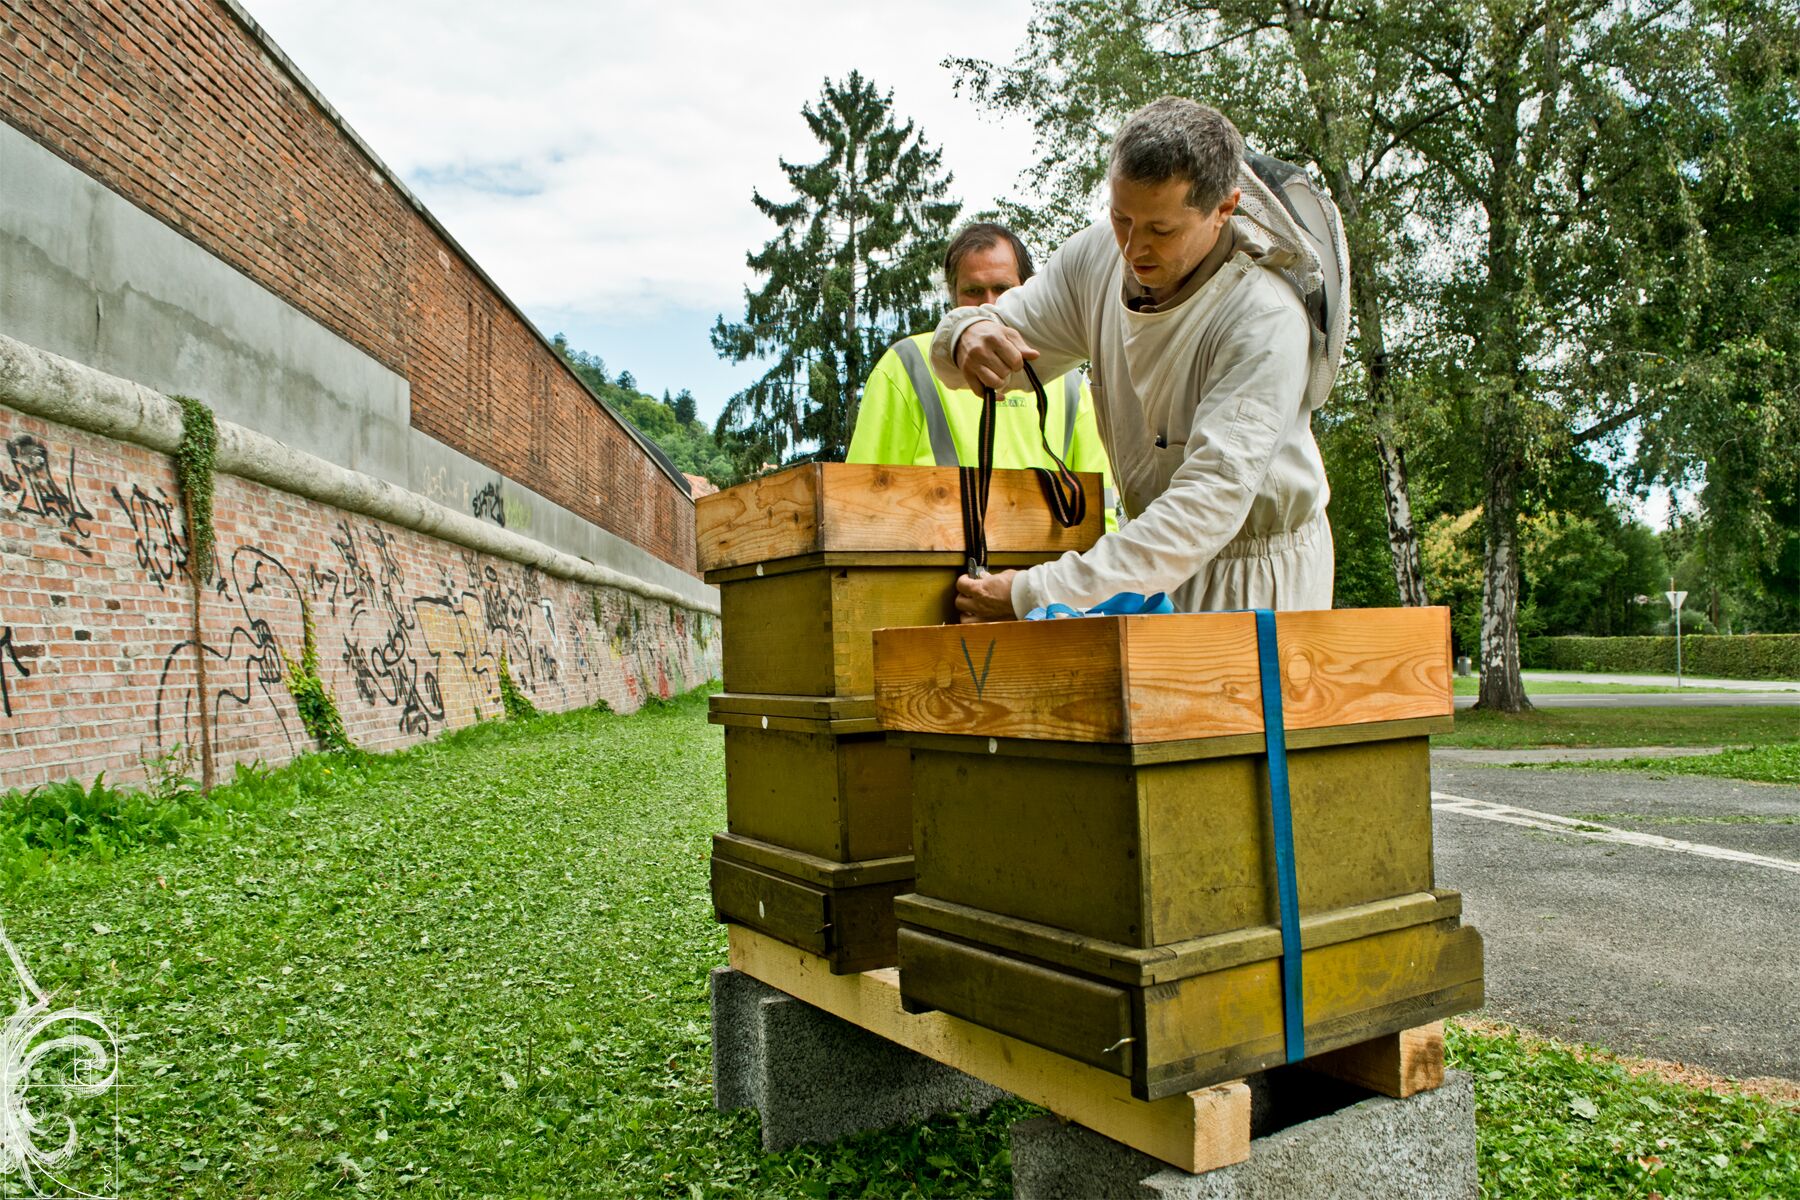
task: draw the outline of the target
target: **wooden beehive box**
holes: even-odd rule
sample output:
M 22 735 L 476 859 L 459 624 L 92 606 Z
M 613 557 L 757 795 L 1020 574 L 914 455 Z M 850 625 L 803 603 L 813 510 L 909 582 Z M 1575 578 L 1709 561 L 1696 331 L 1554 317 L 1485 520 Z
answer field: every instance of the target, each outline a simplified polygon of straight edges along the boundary
M 883 631 L 876 636 L 876 706 L 892 741 L 913 751 L 916 890 L 896 902 L 902 995 L 913 1008 L 939 1008 L 1130 1078 L 1135 1094 L 1151 1100 L 1281 1063 L 1283 1051 L 1278 929 L 1254 618 L 1248 614 L 1194 614 Z M 1480 1004 L 1481 939 L 1459 923 L 1460 897 L 1434 889 L 1428 735 L 1450 728 L 1451 698 L 1447 613 L 1436 609 L 1282 613 L 1277 622 L 1304 960 L 1308 1054 L 1326 1052 Z
M 728 833 L 715 837 L 711 886 L 717 919 L 746 925 L 827 958 L 838 974 L 894 965 L 897 958 L 892 899 L 912 886 L 911 774 L 909 752 L 889 745 L 878 727 L 871 698 L 724 694 L 711 697 L 709 720 L 723 727 L 726 753 Z
M 709 721 L 724 727 L 729 833 L 839 862 L 884 858 L 911 854 L 911 772 L 908 751 L 888 744 L 875 719 L 873 701 L 820 697 L 747 696 L 727 693 L 711 697 Z
M 844 863 L 729 834 L 714 835 L 711 886 L 716 919 L 749 927 L 827 959 L 835 975 L 893 966 L 896 958 L 894 897 L 911 889 L 914 859 L 909 855 Z
M 1251 613 L 1207 613 L 985 624 L 947 628 L 886 629 L 875 636 L 877 713 L 884 729 L 1078 742 L 1149 743 L 1261 734 L 1263 727 L 1255 623 Z M 1435 607 L 1277 613 L 1276 620 L 1285 725 L 1290 731 L 1452 715 L 1449 610 Z
M 799 466 L 701 499 L 696 503 L 698 558 L 706 580 L 720 587 L 724 687 L 728 692 L 824 696 L 867 696 L 873 689 L 870 634 L 877 627 L 926 625 L 954 620 L 954 582 L 965 561 L 958 474 L 954 468 L 817 463 Z M 1082 476 L 1093 502 L 1083 525 L 1065 530 L 1052 519 L 1038 477 L 1030 471 L 995 471 L 986 515 L 991 568 L 1030 566 L 1092 545 L 1103 530 L 1098 475 Z

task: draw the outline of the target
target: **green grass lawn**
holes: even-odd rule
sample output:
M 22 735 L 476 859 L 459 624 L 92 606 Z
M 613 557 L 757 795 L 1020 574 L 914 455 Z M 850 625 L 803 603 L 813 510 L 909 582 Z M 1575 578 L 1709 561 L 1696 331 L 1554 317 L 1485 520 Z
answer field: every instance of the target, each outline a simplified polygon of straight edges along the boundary
M 1517 716 L 1466 710 L 1456 712 L 1454 732 L 1433 737 L 1435 745 L 1477 748 L 1514 748 L 1544 746 L 1748 746 L 1775 742 L 1790 743 L 1800 739 L 1800 708 L 1785 706 L 1706 707 L 1700 708 L 1541 709 Z
M 101 1009 L 125 1043 L 118 1107 L 121 1195 L 193 1197 L 388 1196 L 1010 1195 L 1006 1126 L 1032 1110 L 1019 1104 L 813 1149 L 764 1156 L 753 1115 L 711 1109 L 706 975 L 725 955 L 707 898 L 708 835 L 723 825 L 722 744 L 698 695 L 629 718 L 592 712 L 476 727 L 401 756 L 357 762 L 319 758 L 244 780 L 203 803 L 175 791 L 120 821 L 70 798 L 0 799 L 0 911 L 25 960 L 60 1002 Z M 1768 1195 L 1800 1180 L 1800 1114 L 1773 1104 L 1581 1069 L 1513 1040 L 1458 1032 L 1452 1061 L 1477 1075 L 1483 1182 L 1489 1195 Z M 89 1159 L 75 1165 L 76 1181 L 100 1182 Z

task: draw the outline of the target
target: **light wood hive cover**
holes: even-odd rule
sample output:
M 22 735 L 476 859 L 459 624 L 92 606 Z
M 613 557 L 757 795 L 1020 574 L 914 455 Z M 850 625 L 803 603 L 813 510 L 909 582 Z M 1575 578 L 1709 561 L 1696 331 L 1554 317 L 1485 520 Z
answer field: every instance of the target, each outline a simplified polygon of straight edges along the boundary
M 874 635 L 875 691 L 879 720 L 887 730 L 1084 742 L 1147 743 L 1261 733 L 1264 725 L 1254 616 L 1249 613 L 1209 613 L 1072 619 L 878 630 Z M 1449 619 L 1447 607 L 1281 612 L 1276 617 L 1285 727 L 1305 729 L 1446 716 L 1453 713 Z

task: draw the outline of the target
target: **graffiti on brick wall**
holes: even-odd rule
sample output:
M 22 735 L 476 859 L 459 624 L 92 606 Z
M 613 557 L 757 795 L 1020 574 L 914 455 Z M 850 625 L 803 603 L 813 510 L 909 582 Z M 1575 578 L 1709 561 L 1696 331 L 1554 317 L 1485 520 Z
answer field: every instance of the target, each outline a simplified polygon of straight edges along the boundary
M 70 448 L 66 470 L 59 481 L 56 462 L 44 441 L 22 433 L 5 443 L 10 469 L 0 462 L 0 502 L 9 502 L 14 514 L 61 527 L 60 539 L 90 559 L 93 553 L 88 544 L 93 533 L 86 523 L 94 520 L 94 515 L 80 499 L 75 450 Z
M 477 518 L 489 519 L 504 528 L 507 523 L 505 505 L 499 483 L 489 482 L 473 495 L 471 502 L 471 512 Z
M 28 678 L 32 673 L 21 659 L 14 644 L 14 635 L 12 626 L 0 627 L 0 714 L 11 718 L 13 712 L 9 679 L 9 671 L 21 678 Z
M 160 589 L 184 571 L 188 557 L 187 542 L 179 530 L 180 522 L 176 517 L 174 504 L 160 485 L 153 496 L 134 482 L 128 499 L 115 484 L 111 489 L 112 497 L 131 525 L 134 537 L 134 552 L 139 565 Z
M 506 654 L 516 685 L 536 696 L 565 684 L 585 689 L 600 683 L 598 626 L 583 623 L 583 610 L 575 605 L 561 619 L 535 568 L 498 566 L 467 550 L 460 554 L 461 573 L 448 566 L 431 585 L 413 589 L 405 575 L 393 534 L 370 522 L 359 529 L 342 519 L 329 539 L 335 558 L 296 571 L 262 548 L 247 546 L 234 550 L 215 590 L 234 603 L 234 624 L 223 643 L 206 645 L 212 719 L 217 726 L 243 714 L 237 710 L 268 706 L 294 753 L 305 749 L 282 701 L 282 648 L 273 630 L 279 622 L 294 626 L 303 596 L 337 633 L 344 675 L 364 706 L 391 710 L 397 731 L 422 738 L 450 723 L 453 694 L 474 710 L 458 720 L 499 712 L 499 655 Z M 191 640 L 173 646 L 166 657 L 157 702 L 156 739 L 163 748 L 192 743 L 197 731 Z M 642 617 L 632 604 L 630 631 L 617 657 L 634 659 L 624 677 L 633 698 L 673 694 L 667 641 L 649 645 L 636 631 Z
M 285 686 L 286 659 L 298 656 L 302 602 L 309 606 L 342 700 L 388 714 L 395 732 L 415 738 L 500 713 L 500 660 L 504 654 L 515 685 L 547 708 L 610 693 L 621 682 L 632 701 L 669 696 L 704 679 L 712 619 L 637 600 L 622 592 L 590 589 L 547 578 L 536 569 L 427 541 L 435 550 L 422 560 L 409 534 L 346 516 L 323 538 L 325 552 L 308 562 L 286 549 L 249 540 L 218 552 L 214 576 L 205 581 L 205 697 L 199 695 L 193 638 L 152 644 L 162 653 L 152 734 L 158 754 L 197 745 L 202 704 L 214 727 L 260 739 L 262 757 L 311 749 Z M 60 539 L 86 556 L 116 554 L 123 579 L 135 569 L 161 590 L 184 594 L 192 568 L 180 505 L 159 482 L 126 479 L 108 487 L 113 503 L 97 516 L 80 496 L 99 487 L 83 475 L 82 454 L 19 433 L 0 456 L 0 518 L 53 527 Z M 0 717 L 13 719 L 43 646 L 18 643 L 12 625 L 0 626 Z M 481 514 L 504 522 L 507 516 L 490 505 Z M 131 599 L 105 599 L 113 612 Z
M 213 687 L 210 713 L 215 724 L 235 716 L 242 710 L 266 706 L 273 714 L 292 754 L 297 747 L 283 707 L 275 697 L 284 691 L 282 654 L 271 625 L 261 611 L 272 597 L 290 598 L 296 609 L 302 593 L 293 575 L 279 559 L 253 547 L 238 547 L 213 585 L 218 593 L 235 601 L 239 613 L 222 645 L 203 643 L 209 685 Z M 198 744 L 198 697 L 191 675 L 194 642 L 191 638 L 175 644 L 164 656 L 156 703 L 155 730 L 160 749 L 167 751 L 177 746 Z

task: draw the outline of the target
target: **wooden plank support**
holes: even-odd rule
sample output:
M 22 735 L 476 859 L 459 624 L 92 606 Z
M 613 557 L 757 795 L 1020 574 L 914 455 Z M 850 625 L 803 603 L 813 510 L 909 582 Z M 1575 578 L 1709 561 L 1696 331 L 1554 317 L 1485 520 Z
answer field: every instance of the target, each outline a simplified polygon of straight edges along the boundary
M 1434 1090 L 1443 1084 L 1445 1069 L 1444 1022 L 1440 1021 L 1377 1038 L 1308 1059 L 1303 1064 L 1306 1068 L 1344 1080 L 1387 1096 L 1403 1099 L 1421 1092 Z
M 902 1011 L 897 971 L 889 969 L 854 975 L 833 975 L 826 960 L 740 926 L 730 925 L 728 958 L 733 968 L 886 1039 L 1008 1091 L 1083 1126 L 1186 1171 L 1200 1173 L 1246 1160 L 1250 1153 L 1250 1092 L 1243 1080 L 1232 1081 L 1152 1102 L 1135 1100 L 1126 1079 L 939 1012 L 912 1014 Z

